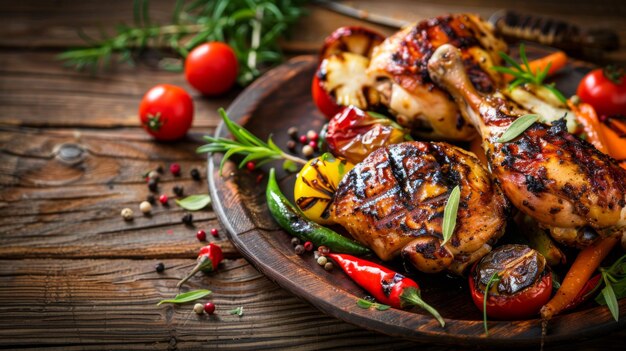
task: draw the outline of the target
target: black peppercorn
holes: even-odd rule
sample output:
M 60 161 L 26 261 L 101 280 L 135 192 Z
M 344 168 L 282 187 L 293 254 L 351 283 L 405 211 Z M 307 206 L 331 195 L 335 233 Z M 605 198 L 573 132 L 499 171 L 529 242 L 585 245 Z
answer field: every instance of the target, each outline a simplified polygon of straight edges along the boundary
M 162 165 L 159 165 L 156 169 L 157 172 L 161 174 L 163 174 L 164 173 L 164 169 Z
M 298 130 L 297 128 L 292 126 L 293 127 L 288 128 L 287 132 L 290 137 L 295 140 L 296 139 L 298 138 Z
M 201 180 L 200 176 L 200 172 L 195 168 L 193 168 L 190 172 L 190 174 L 193 180 L 199 181 Z
M 182 197 L 184 192 L 184 188 L 181 186 L 176 185 L 176 186 L 173 187 L 173 193 L 178 197 Z
M 155 268 L 158 273 L 162 273 L 163 272 L 165 268 L 163 263 L 160 262 L 155 265 Z
M 186 213 L 182 218 L 182 222 L 187 225 L 192 225 L 193 219 L 193 215 L 190 213 Z
M 286 145 L 289 150 L 293 152 L 294 150 L 295 152 L 296 145 L 297 145 L 295 141 L 293 140 L 289 140 Z
M 153 194 L 149 194 L 146 199 L 149 203 L 154 205 L 156 203 L 156 199 L 154 195 Z
M 150 178 L 148 182 L 148 187 L 150 191 L 155 192 L 157 191 L 158 185 L 158 180 L 153 178 Z

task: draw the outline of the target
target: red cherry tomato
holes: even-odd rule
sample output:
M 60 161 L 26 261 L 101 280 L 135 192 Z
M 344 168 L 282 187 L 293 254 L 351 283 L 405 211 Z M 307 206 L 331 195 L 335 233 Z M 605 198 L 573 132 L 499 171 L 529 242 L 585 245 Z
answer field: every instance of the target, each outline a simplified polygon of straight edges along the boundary
M 166 84 L 160 84 L 150 89 L 144 96 L 140 104 L 139 111 L 139 115 L 141 123 L 144 129 L 158 140 L 162 140 L 167 141 L 179 139 L 185 135 L 191 126 L 193 118 L 194 109 L 192 100 L 185 90 L 177 86 Z
M 508 281 L 504 284 L 510 288 L 516 284 L 523 284 L 526 286 L 510 294 L 494 294 L 490 292 L 486 303 L 487 315 L 492 318 L 506 320 L 516 320 L 525 319 L 538 314 L 542 306 L 547 303 L 551 296 L 552 290 L 552 276 L 548 268 L 538 273 L 538 277 L 534 278 L 537 273 L 528 268 L 533 266 L 539 260 L 531 261 L 534 255 L 540 255 L 539 253 L 522 245 L 504 245 L 494 250 L 479 262 L 473 266 L 469 279 L 470 292 L 474 303 L 479 310 L 483 312 L 484 294 L 483 288 L 477 287 L 478 271 L 486 268 L 484 262 L 491 256 L 507 251 L 499 257 L 504 261 L 504 271 L 508 273 L 499 272 L 507 277 Z M 542 256 L 538 259 L 545 265 L 545 260 Z M 495 265 L 491 263 L 491 270 Z M 512 257 L 518 254 L 521 256 Z M 499 260 L 497 258 L 491 262 Z
M 587 74 L 581 81 L 577 89 L 577 94 L 583 101 L 592 105 L 599 116 L 607 116 L 626 115 L 626 75 L 622 70 L 608 69 L 596 69 Z
M 321 84 L 321 81 L 315 73 L 312 83 L 312 96 L 315 103 L 319 110 L 329 119 L 341 111 L 344 107 L 338 105 L 333 97 L 328 94 L 328 93 Z
M 198 46 L 189 53 L 185 61 L 185 76 L 188 83 L 200 92 L 206 95 L 218 95 L 226 92 L 233 86 L 236 81 L 238 70 L 238 62 L 235 53 L 231 47 L 224 43 L 218 42 L 210 42 Z

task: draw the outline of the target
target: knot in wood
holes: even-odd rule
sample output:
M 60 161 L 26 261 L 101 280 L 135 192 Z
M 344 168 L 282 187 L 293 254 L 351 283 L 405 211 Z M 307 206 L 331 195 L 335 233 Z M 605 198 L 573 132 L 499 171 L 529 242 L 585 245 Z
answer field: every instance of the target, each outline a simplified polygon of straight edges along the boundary
M 55 149 L 55 153 L 57 158 L 62 162 L 71 165 L 77 164 L 83 161 L 86 153 L 82 146 L 74 143 L 63 143 L 65 144 L 58 145 Z

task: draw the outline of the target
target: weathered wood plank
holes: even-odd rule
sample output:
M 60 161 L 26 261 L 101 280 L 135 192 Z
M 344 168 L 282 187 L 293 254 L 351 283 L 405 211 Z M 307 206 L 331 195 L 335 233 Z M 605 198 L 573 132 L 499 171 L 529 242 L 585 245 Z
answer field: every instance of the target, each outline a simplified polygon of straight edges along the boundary
M 293 347 L 302 350 L 332 349 L 358 347 L 367 350 L 380 350 L 392 348 L 410 348 L 409 342 L 369 332 L 328 317 L 271 283 L 242 259 L 224 261 L 219 272 L 208 276 L 199 275 L 189 280 L 188 289 L 208 288 L 214 292 L 202 302 L 213 301 L 217 306 L 215 315 L 198 317 L 191 310 L 192 304 L 155 306 L 159 300 L 171 297 L 178 293 L 175 284 L 193 264 L 193 260 L 163 260 L 167 270 L 159 275 L 154 269 L 155 260 L 39 260 L 0 261 L 0 328 L 0 348 L 29 347 L 62 347 L 66 349 L 127 349 L 150 348 L 186 349 L 202 347 L 238 350 Z M 240 306 L 245 309 L 242 317 L 230 315 L 228 311 Z M 435 350 L 449 350 L 442 347 Z

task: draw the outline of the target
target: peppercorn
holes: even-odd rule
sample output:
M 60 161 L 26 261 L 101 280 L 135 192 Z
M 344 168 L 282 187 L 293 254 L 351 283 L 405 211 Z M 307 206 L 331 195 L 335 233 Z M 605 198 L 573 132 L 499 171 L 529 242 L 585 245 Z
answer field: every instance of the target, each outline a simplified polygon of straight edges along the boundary
M 168 203 L 168 199 L 167 195 L 163 194 L 159 196 L 159 202 L 163 205 L 167 205 Z
M 177 163 L 172 163 L 170 166 L 170 172 L 175 176 L 179 176 L 180 174 L 181 168 L 179 164 Z
M 310 157 L 313 155 L 314 151 L 313 147 L 312 147 L 309 145 L 304 145 L 302 149 L 302 154 L 306 157 Z
M 247 162 L 246 167 L 249 171 L 253 171 L 254 170 L 256 166 L 254 162 L 250 161 L 251 162 Z
M 183 215 L 182 219 L 182 223 L 186 224 L 187 225 L 192 225 L 193 219 L 193 215 L 191 213 L 187 213 Z
M 156 199 L 154 195 L 152 194 L 150 194 L 146 197 L 146 201 L 150 203 L 150 204 L 154 204 L 156 203 Z
M 144 201 L 140 203 L 139 207 L 141 212 L 146 215 L 150 213 L 152 209 L 152 205 L 148 201 Z
M 298 136 L 298 130 L 297 128 L 292 126 L 293 127 L 288 128 L 287 132 L 290 137 L 295 140 Z
M 196 234 L 197 239 L 200 241 L 206 241 L 206 232 L 203 230 L 199 230 Z
M 213 237 L 217 237 L 218 235 L 218 230 L 216 228 L 212 228 L 210 231 L 210 232 Z
M 182 197 L 184 192 L 184 188 L 185 187 L 176 185 L 172 189 L 173 193 L 178 197 Z
M 214 313 L 215 309 L 215 307 L 214 303 L 210 302 L 207 302 L 204 306 L 204 311 L 208 314 L 210 315 Z
M 204 305 L 203 305 L 200 303 L 196 303 L 193 308 L 193 310 L 196 314 L 201 315 L 204 313 Z
M 307 251 L 312 251 L 313 249 L 313 243 L 310 241 L 306 241 L 304 244 L 304 249 Z
M 332 262 L 328 262 L 324 265 L 324 269 L 327 271 L 331 271 L 334 267 Z
M 328 247 L 321 245 L 323 246 L 319 246 L 317 251 L 318 251 L 320 255 L 325 256 L 329 254 L 330 253 L 330 249 Z
M 191 178 L 196 181 L 200 181 L 201 179 L 200 173 L 197 168 L 193 168 L 192 170 L 191 168 L 190 174 Z
M 296 145 L 297 145 L 295 141 L 291 140 L 288 140 L 290 141 L 287 141 L 286 145 L 289 150 L 293 152 L 294 150 L 295 152 Z
M 318 265 L 323 266 L 328 262 L 327 258 L 324 256 L 320 256 L 317 260 Z
M 308 141 L 307 137 L 305 136 L 307 135 L 301 135 L 299 138 L 300 143 L 302 144 L 306 144 Z
M 161 174 L 165 173 L 164 172 L 163 166 L 162 165 L 158 165 L 160 166 L 157 166 L 156 171 Z
M 295 246 L 300 244 L 301 242 L 299 238 L 295 237 L 294 236 L 291 240 L 292 247 L 293 246 Z
M 317 148 L 317 142 L 315 141 L 311 141 L 307 144 L 312 148 L 314 149 L 312 150 L 316 150 Z
M 306 135 L 309 140 L 313 141 L 317 141 L 318 137 L 319 137 L 317 133 L 313 130 L 309 130 Z
M 150 178 L 148 182 L 148 186 L 149 190 L 153 192 L 157 191 L 158 185 L 158 180 L 154 178 Z
M 156 264 L 155 267 L 156 272 L 161 273 L 165 270 L 165 267 L 163 263 L 160 262 Z
M 153 179 L 158 179 L 156 180 L 160 179 L 160 174 L 156 171 L 150 171 L 148 174 L 148 178 Z
M 133 211 L 129 208 L 123 208 L 121 212 L 121 216 L 122 216 L 124 220 L 129 221 L 133 220 Z
M 296 254 L 299 255 L 303 254 L 305 250 L 303 245 L 296 245 L 294 249 Z

